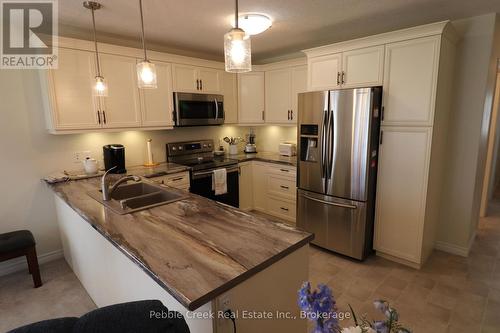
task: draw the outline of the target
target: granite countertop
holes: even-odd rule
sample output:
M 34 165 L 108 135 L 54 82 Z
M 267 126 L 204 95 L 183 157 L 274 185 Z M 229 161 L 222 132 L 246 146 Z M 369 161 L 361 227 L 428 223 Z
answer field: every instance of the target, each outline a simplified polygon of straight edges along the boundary
M 236 159 L 240 162 L 250 161 L 253 160 L 274 163 L 288 165 L 293 166 L 297 166 L 297 156 L 293 156 L 289 157 L 287 156 L 283 156 L 276 152 L 260 152 L 248 154 L 244 153 L 240 153 L 237 155 L 227 155 L 228 158 Z
M 189 310 L 194 310 L 296 250 L 310 242 L 313 238 L 312 234 L 298 230 L 291 226 L 275 222 L 205 198 L 185 192 L 188 198 L 184 200 L 127 215 L 118 215 L 90 197 L 87 193 L 98 188 L 101 180 L 96 178 L 49 185 L 53 191 L 101 234 L 139 266 L 158 283 Z

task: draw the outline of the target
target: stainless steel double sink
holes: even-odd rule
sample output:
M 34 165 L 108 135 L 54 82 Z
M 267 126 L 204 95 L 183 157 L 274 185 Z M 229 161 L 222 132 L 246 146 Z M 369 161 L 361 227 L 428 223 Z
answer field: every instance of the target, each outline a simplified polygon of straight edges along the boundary
M 181 191 L 176 189 L 163 187 L 162 186 L 144 182 L 138 182 L 136 183 L 124 184 L 117 187 L 111 195 L 111 200 L 107 201 L 103 201 L 102 190 L 97 190 L 88 192 L 88 195 L 102 204 L 111 209 L 118 214 L 123 215 L 171 203 L 188 198 L 188 196 Z

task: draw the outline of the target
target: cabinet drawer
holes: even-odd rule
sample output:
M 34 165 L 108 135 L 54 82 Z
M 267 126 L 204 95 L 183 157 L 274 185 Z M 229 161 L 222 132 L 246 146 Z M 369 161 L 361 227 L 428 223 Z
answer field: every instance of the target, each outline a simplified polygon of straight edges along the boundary
M 296 198 L 296 191 L 295 180 L 289 179 L 291 178 L 278 177 L 274 175 L 269 175 L 268 182 L 268 192 L 270 195 L 277 196 L 293 200 L 297 199 Z
M 189 174 L 188 172 L 184 172 L 182 173 L 178 173 L 160 177 L 153 178 L 152 180 L 157 183 L 162 184 L 181 189 L 189 189 L 190 182 L 189 178 Z
M 296 215 L 296 203 L 288 201 L 278 199 L 278 198 L 268 196 L 268 214 L 272 215 L 285 220 L 295 223 Z
M 296 177 L 296 169 L 295 167 L 283 165 L 284 166 L 268 163 L 265 164 L 268 169 L 269 174 L 276 175 L 283 177 L 286 177 L 293 181 L 295 181 Z

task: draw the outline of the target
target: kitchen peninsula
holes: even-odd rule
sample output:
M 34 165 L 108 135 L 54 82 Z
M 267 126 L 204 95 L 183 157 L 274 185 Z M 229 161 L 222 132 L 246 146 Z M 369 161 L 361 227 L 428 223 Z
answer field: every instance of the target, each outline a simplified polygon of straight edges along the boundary
M 284 224 L 280 224 L 186 192 L 187 199 L 131 214 L 119 215 L 92 198 L 87 193 L 99 189 L 100 179 L 96 178 L 50 185 L 55 194 L 57 212 L 65 258 L 98 307 L 140 299 L 159 299 L 171 310 L 179 311 L 184 315 L 192 333 L 233 332 L 230 320 L 209 316 L 228 309 L 240 313 L 244 311 L 289 312 L 293 317 L 299 315 L 296 303 L 296 293 L 302 282 L 308 279 L 308 244 L 314 236 Z M 237 318 L 238 332 L 272 331 L 301 332 L 306 331 L 306 322 L 302 320 L 278 319 L 274 320 Z

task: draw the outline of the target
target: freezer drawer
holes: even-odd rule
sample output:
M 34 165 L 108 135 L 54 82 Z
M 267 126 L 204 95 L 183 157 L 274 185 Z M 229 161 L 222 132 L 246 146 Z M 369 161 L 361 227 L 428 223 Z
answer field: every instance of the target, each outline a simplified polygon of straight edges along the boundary
M 371 241 L 366 239 L 367 229 L 372 227 L 367 221 L 367 210 L 366 203 L 348 200 L 322 195 L 316 193 L 298 190 L 297 221 L 297 226 L 307 231 L 314 233 L 315 237 L 312 243 L 319 246 L 338 253 L 361 260 L 365 258 L 368 253 Z

